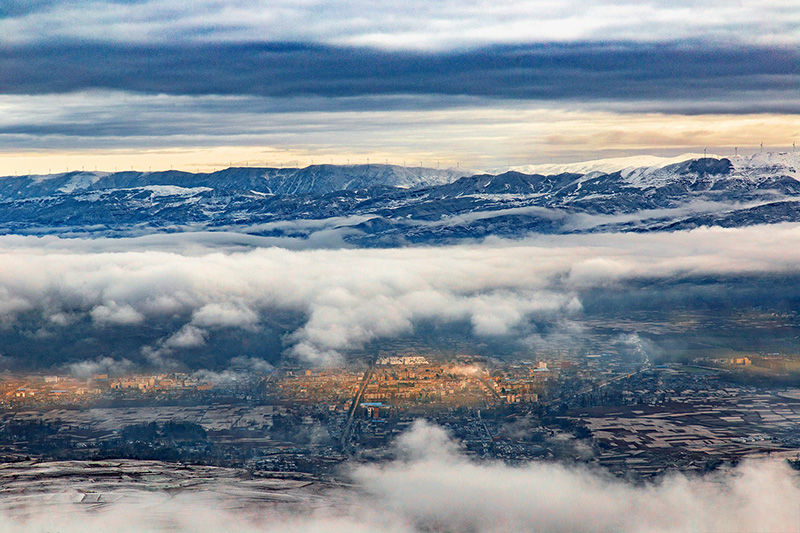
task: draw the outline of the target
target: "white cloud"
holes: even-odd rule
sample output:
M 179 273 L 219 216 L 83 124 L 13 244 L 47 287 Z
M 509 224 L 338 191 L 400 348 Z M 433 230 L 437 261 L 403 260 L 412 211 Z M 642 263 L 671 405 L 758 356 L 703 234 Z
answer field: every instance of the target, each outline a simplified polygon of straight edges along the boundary
M 0 129 L 34 131 L 22 134 L 7 133 L 4 137 L 6 152 L 0 164 L 0 175 L 58 172 L 83 167 L 111 171 L 117 168 L 157 169 L 180 168 L 193 171 L 210 171 L 234 165 L 310 164 L 314 162 L 385 161 L 396 164 L 435 166 L 483 169 L 534 162 L 571 161 L 594 157 L 657 152 L 677 154 L 696 150 L 698 146 L 719 147 L 719 154 L 733 154 L 732 146 L 739 146 L 739 154 L 758 149 L 755 139 L 763 140 L 767 147 L 788 146 L 792 136 L 785 133 L 800 130 L 798 114 L 764 113 L 741 115 L 742 102 L 735 98 L 724 111 L 712 111 L 706 101 L 690 113 L 672 108 L 668 114 L 650 112 L 664 107 L 663 103 L 638 108 L 643 103 L 525 102 L 500 98 L 405 96 L 402 102 L 386 105 L 387 97 L 352 98 L 334 105 L 330 98 L 273 98 L 252 96 L 182 95 L 151 95 L 120 91 L 88 91 L 66 94 L 0 95 Z M 577 220 L 586 224 L 625 219 L 618 216 L 587 216 Z M 540 208 L 524 208 L 525 212 L 559 216 Z M 778 96 L 770 94 L 765 97 L 768 103 L 776 103 Z M 482 216 L 473 214 L 457 217 L 466 220 Z M 298 141 L 297 131 L 303 131 L 302 141 Z
M 401 448 L 410 449 L 405 455 L 407 459 L 381 466 L 365 466 L 358 469 L 355 476 L 365 490 L 373 495 L 382 508 L 403 518 L 421 530 L 438 523 L 449 531 L 702 531 L 779 531 L 795 528 L 800 520 L 800 509 L 795 505 L 800 493 L 797 476 L 781 461 L 747 462 L 739 468 L 703 478 L 671 475 L 657 483 L 637 487 L 598 471 L 552 463 L 536 462 L 520 467 L 510 467 L 501 463 L 473 462 L 454 452 L 453 444 L 439 428 L 417 423 L 410 433 L 400 439 Z
M 90 314 L 94 322 L 98 324 L 133 325 L 141 323 L 145 318 L 142 314 L 129 305 L 120 305 L 113 301 L 105 305 L 100 305 L 92 309 Z M 64 315 L 62 312 L 54 316 L 60 316 Z M 60 322 L 56 319 L 56 323 Z
M 225 302 L 221 303 L 209 303 L 193 313 L 192 321 L 199 326 L 210 327 L 253 327 L 258 321 L 258 316 L 253 310 L 243 305 L 232 302 Z
M 45 9 L 31 8 L 22 16 L 0 19 L 2 42 L 26 42 L 69 38 L 82 40 L 124 42 L 209 41 L 317 42 L 350 45 L 363 45 L 391 49 L 437 49 L 502 43 L 583 40 L 662 40 L 695 39 L 699 36 L 724 41 L 794 44 L 798 42 L 796 28 L 800 15 L 797 4 L 789 1 L 739 2 L 708 0 L 689 3 L 664 0 L 647 2 L 590 0 L 578 4 L 564 0 L 512 0 L 499 5 L 478 0 L 464 1 L 449 0 L 433 2 L 418 0 L 382 4 L 378 10 L 372 3 L 361 0 L 338 1 L 238 0 L 233 2 L 220 0 L 120 2 L 105 1 L 75 2 L 62 0 L 44 3 Z
M 120 360 L 109 357 L 103 357 L 95 360 L 88 360 L 70 364 L 66 367 L 68 372 L 78 378 L 89 378 L 96 374 L 123 375 L 130 373 L 135 367 L 133 363 L 125 358 Z
M 747 460 L 740 466 L 702 477 L 674 474 L 656 481 L 637 485 L 613 477 L 605 472 L 550 462 L 535 462 L 520 466 L 509 466 L 499 462 L 469 460 L 441 428 L 418 421 L 397 443 L 399 459 L 380 465 L 351 465 L 354 485 L 320 491 L 320 485 L 284 494 L 271 487 L 266 491 L 231 477 L 228 469 L 219 469 L 220 479 L 199 483 L 172 497 L 128 483 L 116 491 L 110 482 L 103 485 L 103 497 L 109 504 L 99 508 L 75 505 L 75 488 L 37 494 L 32 491 L 24 496 L 10 492 L 0 497 L 0 529 L 11 532 L 50 530 L 55 522 L 61 531 L 166 531 L 221 531 L 235 524 L 238 531 L 369 532 L 473 531 L 479 533 L 510 531 L 565 531 L 663 532 L 684 531 L 795 531 L 800 521 L 798 476 L 781 460 Z M 205 469 L 203 476 L 213 476 L 213 469 Z
M 262 359 L 254 357 L 239 356 L 231 358 L 228 368 L 219 372 L 203 369 L 196 371 L 193 375 L 200 380 L 210 382 L 216 386 L 227 386 L 238 383 L 247 383 L 252 379 L 254 374 L 262 374 L 273 370 L 273 365 Z
M 47 319 L 52 323 L 58 326 L 67 326 L 75 322 L 75 320 L 79 318 L 75 314 L 62 312 L 57 312 L 48 316 Z
M 154 322 L 179 324 L 148 350 L 164 358 L 176 350 L 203 346 L 212 330 L 222 328 L 258 329 L 261 319 L 288 315 L 302 317 L 301 325 L 289 333 L 287 351 L 298 357 L 323 364 L 337 361 L 343 353 L 377 339 L 412 333 L 418 321 L 469 322 L 477 336 L 524 335 L 531 346 L 547 341 L 531 331 L 530 322 L 538 317 L 569 327 L 569 319 L 581 313 L 580 291 L 639 278 L 665 278 L 709 274 L 798 273 L 800 266 L 800 226 L 791 224 L 737 229 L 708 228 L 676 233 L 541 236 L 522 241 L 490 240 L 481 244 L 390 249 L 339 249 L 293 250 L 278 248 L 229 248 L 215 235 L 204 247 L 202 233 L 184 246 L 182 236 L 165 237 L 154 250 L 150 240 L 98 239 L 93 241 L 0 237 L 0 314 L 7 326 L 24 313 L 34 312 L 55 325 L 87 315 L 99 326 Z
M 15 316 L 20 313 L 31 310 L 34 306 L 30 302 L 23 298 L 15 295 L 7 288 L 0 286 L 0 325 L 6 325 L 12 322 Z
M 203 346 L 205 344 L 207 335 L 206 331 L 190 324 L 187 324 L 174 334 L 165 340 L 163 345 L 167 348 L 195 348 Z

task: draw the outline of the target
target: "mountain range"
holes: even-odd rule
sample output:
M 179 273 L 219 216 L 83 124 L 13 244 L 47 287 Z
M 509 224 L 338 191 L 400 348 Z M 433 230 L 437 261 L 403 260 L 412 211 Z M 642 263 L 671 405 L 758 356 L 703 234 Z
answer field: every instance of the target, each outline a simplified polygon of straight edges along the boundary
M 222 231 L 270 237 L 306 238 L 322 230 L 357 246 L 392 246 L 410 244 L 437 244 L 489 237 L 518 238 L 533 233 L 553 234 L 628 231 L 668 231 L 707 226 L 736 227 L 757 224 L 800 221 L 800 157 L 790 153 L 760 153 L 752 156 L 676 158 L 665 163 L 639 166 L 623 160 L 591 165 L 550 166 L 551 173 L 532 173 L 515 170 L 475 173 L 461 170 L 387 165 L 316 165 L 303 168 L 230 168 L 213 173 L 161 172 L 80 172 L 0 178 L 0 234 L 125 237 L 165 232 Z

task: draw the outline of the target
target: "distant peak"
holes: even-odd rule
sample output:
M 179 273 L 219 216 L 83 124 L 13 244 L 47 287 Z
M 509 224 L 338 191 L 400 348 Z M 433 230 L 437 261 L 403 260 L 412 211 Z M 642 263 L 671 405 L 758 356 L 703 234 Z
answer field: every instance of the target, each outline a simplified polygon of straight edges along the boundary
M 742 155 L 729 158 L 736 168 L 753 168 L 769 166 L 776 166 L 796 167 L 800 166 L 800 152 L 796 153 L 783 151 L 785 152 L 761 152 L 750 155 Z
M 649 155 L 642 155 L 623 157 L 601 159 L 570 163 L 560 163 L 514 166 L 508 168 L 492 170 L 491 173 L 496 174 L 507 171 L 515 171 L 530 174 L 552 175 L 566 173 L 587 174 L 593 172 L 608 173 L 630 169 L 643 168 L 658 168 L 695 159 L 701 159 L 705 157 L 718 159 L 722 156 L 710 154 L 687 153 L 678 156 L 670 157 L 665 157 Z

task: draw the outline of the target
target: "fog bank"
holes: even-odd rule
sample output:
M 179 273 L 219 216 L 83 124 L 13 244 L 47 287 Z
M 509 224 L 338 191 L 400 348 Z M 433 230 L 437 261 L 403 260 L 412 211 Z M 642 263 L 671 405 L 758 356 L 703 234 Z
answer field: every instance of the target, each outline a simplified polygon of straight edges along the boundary
M 0 526 L 5 531 L 107 531 L 220 531 L 234 526 L 239 531 L 376 531 L 380 532 L 455 531 L 495 532 L 508 531 L 605 531 L 626 532 L 717 531 L 795 531 L 800 523 L 798 476 L 781 460 L 756 460 L 700 478 L 674 474 L 654 483 L 635 485 L 584 467 L 538 462 L 513 467 L 497 462 L 474 462 L 461 454 L 458 445 L 440 428 L 419 420 L 397 442 L 398 459 L 385 465 L 356 466 L 352 469 L 353 487 L 332 489 L 324 495 L 301 492 L 281 493 L 279 498 L 249 495 L 234 483 L 209 484 L 168 497 L 164 493 L 127 490 L 105 493 L 106 500 L 116 502 L 96 510 L 70 502 L 69 492 L 28 499 L 25 509 L 16 508 L 1 498 Z
M 155 250 L 136 240 L 77 240 L 49 238 L 0 237 L 0 336 L 19 327 L 22 321 L 38 320 L 35 329 L 29 325 L 31 338 L 56 338 L 81 321 L 97 332 L 143 330 L 151 326 L 158 336 L 139 347 L 140 356 L 156 365 L 168 363 L 178 354 L 203 348 L 216 332 L 258 332 L 290 315 L 298 321 L 287 320 L 280 349 L 284 355 L 319 364 L 338 363 L 347 352 L 377 340 L 413 333 L 420 322 L 447 324 L 466 321 L 475 336 L 532 338 L 544 334 L 535 325 L 536 320 L 563 323 L 569 332 L 569 320 L 582 312 L 581 292 L 597 288 L 610 288 L 636 280 L 657 279 L 672 282 L 699 276 L 726 276 L 800 273 L 800 225 L 778 225 L 736 229 L 704 228 L 686 232 L 643 234 L 610 234 L 540 237 L 514 242 L 492 239 L 469 245 L 383 249 L 306 249 L 228 247 L 216 240 L 182 245 L 178 235 L 169 250 L 162 241 Z

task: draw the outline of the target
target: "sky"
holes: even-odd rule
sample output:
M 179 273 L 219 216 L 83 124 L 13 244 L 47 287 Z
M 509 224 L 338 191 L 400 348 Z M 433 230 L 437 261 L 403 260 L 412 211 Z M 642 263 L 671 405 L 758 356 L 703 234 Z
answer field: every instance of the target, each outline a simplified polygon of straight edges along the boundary
M 724 155 L 734 151 L 789 150 L 800 134 L 800 6 L 794 1 L 609 1 L 519 0 L 507 2 L 414 0 L 390 3 L 317 0 L 3 0 L 0 13 L 0 175 L 59 172 L 67 170 L 160 169 L 212 170 L 233 165 L 269 166 L 378 161 L 483 169 L 517 165 L 556 163 L 643 154 L 670 155 L 704 150 Z

